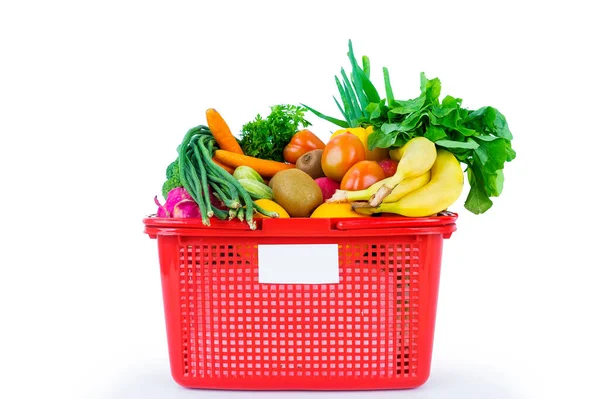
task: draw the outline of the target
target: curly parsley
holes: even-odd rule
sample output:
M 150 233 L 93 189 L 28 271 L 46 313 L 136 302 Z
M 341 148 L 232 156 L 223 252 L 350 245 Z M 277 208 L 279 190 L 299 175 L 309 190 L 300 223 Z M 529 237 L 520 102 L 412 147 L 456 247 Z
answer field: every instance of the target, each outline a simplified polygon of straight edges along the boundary
M 265 120 L 259 113 L 254 120 L 243 125 L 241 135 L 241 146 L 245 155 L 251 156 L 257 158 L 284 162 L 283 153 L 284 148 L 290 141 L 293 135 L 299 130 L 301 126 L 305 128 L 311 125 L 303 116 L 308 109 L 301 107 L 287 104 L 285 105 L 276 105 L 271 107 L 271 112 Z

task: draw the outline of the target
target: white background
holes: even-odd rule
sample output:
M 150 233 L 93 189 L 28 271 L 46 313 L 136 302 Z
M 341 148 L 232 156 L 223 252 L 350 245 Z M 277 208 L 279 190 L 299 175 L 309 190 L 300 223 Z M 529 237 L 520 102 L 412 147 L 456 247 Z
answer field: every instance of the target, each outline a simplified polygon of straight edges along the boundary
M 187 128 L 205 123 L 204 110 L 215 106 L 234 130 L 274 104 L 304 102 L 332 114 L 338 114 L 331 96 L 336 92 L 333 78 L 347 62 L 347 40 L 352 38 L 357 55 L 370 55 L 375 83 L 382 90 L 381 66 L 389 67 L 397 99 L 417 96 L 420 71 L 442 80 L 442 93 L 461 97 L 469 109 L 491 104 L 507 115 L 518 159 L 507 165 L 505 191 L 486 215 L 469 215 L 458 201 L 452 209 L 460 214 L 457 233 L 445 243 L 432 373 L 428 384 L 415 391 L 342 394 L 330 393 L 263 393 L 264 397 L 483 398 L 600 398 L 598 383 L 598 247 L 597 174 L 599 115 L 598 15 L 587 2 L 458 2 L 343 1 L 255 2 L 136 2 L 128 1 L 68 2 L 2 2 L 0 6 L 0 236 L 0 398 L 247 398 L 248 392 L 188 391 L 176 385 L 169 376 L 156 243 L 142 233 L 142 217 L 155 211 L 152 198 L 160 192 L 164 172 Z M 325 138 L 334 127 L 311 116 L 315 132 Z

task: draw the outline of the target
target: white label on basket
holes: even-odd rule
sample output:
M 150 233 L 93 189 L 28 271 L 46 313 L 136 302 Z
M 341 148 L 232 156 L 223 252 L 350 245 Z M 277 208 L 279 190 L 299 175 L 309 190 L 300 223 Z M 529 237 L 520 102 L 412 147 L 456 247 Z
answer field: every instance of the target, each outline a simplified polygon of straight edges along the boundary
M 281 245 L 258 245 L 258 263 L 259 283 L 282 284 L 330 284 L 339 283 L 338 244 L 313 244 Z

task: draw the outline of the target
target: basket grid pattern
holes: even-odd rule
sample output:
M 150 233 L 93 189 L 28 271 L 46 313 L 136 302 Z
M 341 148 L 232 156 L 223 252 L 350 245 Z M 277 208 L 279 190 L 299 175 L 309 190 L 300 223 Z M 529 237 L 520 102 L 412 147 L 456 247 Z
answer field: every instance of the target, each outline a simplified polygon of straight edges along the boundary
M 418 369 L 420 246 L 418 240 L 396 240 L 384 237 L 370 242 L 351 240 L 338 242 L 340 265 L 340 283 L 331 285 L 258 284 L 258 243 L 248 241 L 217 244 L 200 239 L 179 246 L 181 341 L 183 376 L 187 378 L 233 377 L 237 378 L 258 376 L 267 377 L 416 377 Z

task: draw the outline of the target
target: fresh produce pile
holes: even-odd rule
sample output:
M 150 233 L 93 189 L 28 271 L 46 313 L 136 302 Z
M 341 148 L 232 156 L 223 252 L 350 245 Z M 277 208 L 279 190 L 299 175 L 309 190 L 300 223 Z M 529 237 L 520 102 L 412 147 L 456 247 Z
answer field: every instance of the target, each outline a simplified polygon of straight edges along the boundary
M 199 217 L 208 226 L 212 217 L 227 220 L 239 219 L 255 229 L 255 217 L 300 217 L 329 218 L 387 216 L 422 217 L 435 215 L 448 209 L 461 195 L 464 183 L 463 163 L 471 186 L 464 207 L 475 214 L 486 212 L 492 205 L 491 198 L 501 195 L 504 181 L 503 167 L 517 156 L 511 145 L 512 136 L 505 118 L 497 109 L 487 106 L 473 111 L 463 108 L 461 99 L 446 95 L 440 102 L 441 84 L 438 78 L 430 80 L 421 74 L 420 95 L 413 99 L 395 100 L 387 68 L 383 68 L 385 97 L 380 96 L 370 79 L 370 60 L 364 55 L 360 67 L 349 41 L 350 76 L 341 68 L 342 79 L 335 78 L 342 102 L 334 99 L 344 119 L 328 116 L 306 105 L 299 106 L 283 104 L 271 107 L 271 113 L 265 118 L 259 115 L 242 127 L 239 141 L 216 109 L 206 110 L 207 126 L 201 125 L 189 130 L 177 150 L 177 159 L 168 166 L 162 193 L 167 202 L 163 205 L 156 199 L 159 217 Z M 312 125 L 304 118 L 307 111 L 339 126 L 326 143 L 307 128 Z

